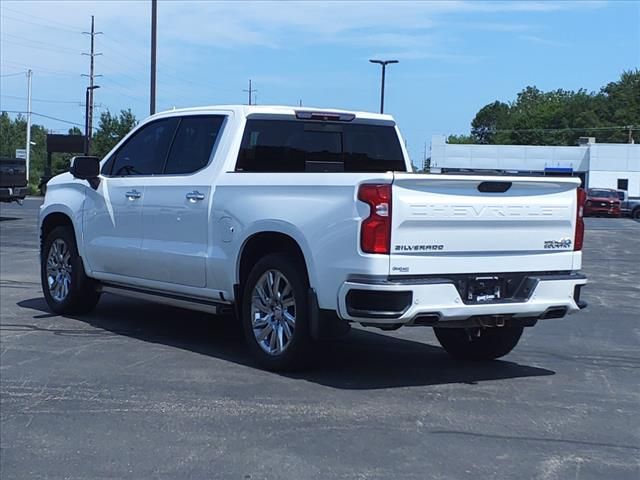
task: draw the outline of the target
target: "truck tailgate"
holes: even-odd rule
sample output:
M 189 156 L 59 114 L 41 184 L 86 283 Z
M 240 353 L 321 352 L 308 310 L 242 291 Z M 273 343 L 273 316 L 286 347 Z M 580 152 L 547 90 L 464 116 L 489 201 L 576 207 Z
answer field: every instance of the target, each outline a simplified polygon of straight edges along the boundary
M 580 183 L 579 179 L 567 177 L 482 177 L 478 176 L 395 174 L 393 182 L 390 275 L 418 275 L 495 272 L 555 271 L 572 270 L 577 197 L 576 190 Z

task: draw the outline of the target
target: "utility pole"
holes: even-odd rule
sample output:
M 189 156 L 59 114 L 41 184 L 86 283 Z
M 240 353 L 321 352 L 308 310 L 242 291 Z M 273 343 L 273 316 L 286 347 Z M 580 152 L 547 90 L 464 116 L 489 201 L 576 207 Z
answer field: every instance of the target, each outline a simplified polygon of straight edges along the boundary
M 85 129 L 84 136 L 85 134 L 84 145 L 84 155 L 91 155 L 91 137 L 89 125 L 89 113 L 90 97 L 95 89 L 100 88 L 97 84 L 86 88 L 85 105 Z
M 252 81 L 253 80 L 249 79 L 249 87 L 247 91 L 247 89 L 243 89 L 243 92 L 248 92 L 248 105 L 252 105 L 253 92 L 254 93 L 258 91 L 252 88 Z
M 302 107 L 302 99 L 300 99 L 299 102 L 299 106 Z
M 632 134 L 633 130 L 633 126 L 631 125 L 630 125 L 626 127 L 628 130 L 628 143 L 630 144 L 634 143 L 633 137 Z
M 30 161 L 31 139 L 31 117 L 32 119 L 31 110 L 32 84 L 32 70 L 29 69 L 27 72 L 28 85 L 27 106 L 27 120 L 26 143 L 26 172 L 27 182 L 29 182 L 30 168 Z
M 381 92 L 380 109 L 380 113 L 384 113 L 384 100 L 385 84 L 386 66 L 390 64 L 400 63 L 398 60 L 380 60 L 370 59 L 369 61 L 372 63 L 378 64 L 382 66 Z
M 156 61 L 157 39 L 157 0 L 151 0 L 152 11 L 151 26 L 151 62 L 150 85 L 150 115 L 154 115 L 156 108 Z
M 423 159 L 423 169 L 426 163 L 427 155 L 427 143 L 425 140 L 424 144 Z
M 93 119 L 94 103 L 94 81 L 96 77 L 100 77 L 102 75 L 95 75 L 94 70 L 94 58 L 97 56 L 102 55 L 102 53 L 95 53 L 94 46 L 95 36 L 103 33 L 101 32 L 95 32 L 94 23 L 94 17 L 92 14 L 91 19 L 91 32 L 83 32 L 83 34 L 90 35 L 90 54 L 83 53 L 83 55 L 88 55 L 90 58 L 90 71 L 89 75 L 82 75 L 89 77 L 89 85 L 87 88 L 88 95 L 85 97 L 88 101 L 86 109 L 86 121 L 85 125 L 87 126 L 85 134 L 87 144 L 85 153 L 90 156 L 91 148 L 91 143 Z

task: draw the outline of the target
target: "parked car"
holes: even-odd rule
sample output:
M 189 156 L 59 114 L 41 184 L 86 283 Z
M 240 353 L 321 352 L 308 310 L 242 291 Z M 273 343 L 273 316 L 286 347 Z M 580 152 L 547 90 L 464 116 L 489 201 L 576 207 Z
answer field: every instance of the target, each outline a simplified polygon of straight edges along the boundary
M 42 288 L 49 307 L 59 315 L 92 311 L 103 291 L 212 313 L 233 312 L 243 325 L 248 347 L 260 364 L 269 369 L 300 368 L 317 349 L 318 341 L 346 333 L 353 323 L 390 330 L 405 326 L 432 326 L 443 347 L 456 358 L 495 359 L 512 351 L 526 327 L 581 310 L 586 305 L 579 295 L 587 280 L 581 273 L 584 191 L 578 189 L 579 179 L 563 177 L 475 176 L 415 174 L 393 117 L 370 113 L 259 106 L 225 106 L 177 110 L 153 115 L 128 134 L 100 163 L 96 157 L 75 157 L 69 172 L 50 179 L 39 219 Z
M 26 172 L 26 163 L 24 159 L 20 159 L 5 157 L 0 157 L 0 202 L 11 202 L 15 201 L 21 203 L 27 194 L 28 190 Z
M 621 204 L 621 215 L 625 216 L 629 216 L 635 219 L 640 219 L 640 199 L 630 199 L 627 191 L 623 190 L 618 190 L 616 191 Z
M 587 189 L 587 198 L 585 203 L 584 214 L 586 216 L 599 216 L 620 217 L 621 213 L 620 202 L 617 191 L 612 189 L 594 188 Z

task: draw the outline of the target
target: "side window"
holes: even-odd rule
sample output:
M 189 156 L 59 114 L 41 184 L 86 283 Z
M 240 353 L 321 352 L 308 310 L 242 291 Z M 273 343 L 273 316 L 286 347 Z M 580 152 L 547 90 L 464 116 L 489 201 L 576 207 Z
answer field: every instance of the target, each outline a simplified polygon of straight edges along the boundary
M 345 171 L 354 172 L 369 172 L 406 171 L 406 166 L 398 137 L 393 127 L 383 126 L 350 124 L 345 127 L 344 159 Z
M 142 127 L 116 152 L 111 174 L 115 176 L 150 175 L 161 173 L 167 156 L 168 150 L 173 138 L 179 119 L 174 117 L 159 120 Z
M 302 142 L 300 138 L 304 135 L 304 124 L 287 121 L 253 120 L 248 120 L 245 129 L 236 169 L 240 171 L 263 172 L 297 172 L 304 171 L 304 163 L 303 152 L 299 147 Z
M 183 174 L 192 173 L 201 169 L 208 164 L 213 147 L 220 132 L 224 116 L 195 116 L 182 118 L 169 154 L 164 174 Z
M 115 157 L 115 153 L 114 155 L 111 155 L 108 159 L 103 165 L 101 169 L 101 175 L 111 175 L 113 165 Z
M 622 190 L 628 190 L 628 179 L 617 179 L 617 189 Z

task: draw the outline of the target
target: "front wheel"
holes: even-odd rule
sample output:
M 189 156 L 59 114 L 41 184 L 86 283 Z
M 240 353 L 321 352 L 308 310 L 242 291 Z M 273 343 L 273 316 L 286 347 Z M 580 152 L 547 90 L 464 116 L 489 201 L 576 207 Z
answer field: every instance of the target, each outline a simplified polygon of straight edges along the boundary
M 518 343 L 523 332 L 523 327 L 493 327 L 491 328 L 434 328 L 434 332 L 439 342 L 449 355 L 455 358 L 470 360 L 490 360 L 499 358 L 511 352 Z
M 101 295 L 96 290 L 94 281 L 86 276 L 81 258 L 78 253 L 75 237 L 72 228 L 61 226 L 54 229 L 47 235 L 43 242 L 41 264 L 41 281 L 45 300 L 52 311 L 58 314 L 76 314 L 87 313 L 95 307 Z
M 242 315 L 245 337 L 252 354 L 263 367 L 270 370 L 290 370 L 303 368 L 307 363 L 312 345 L 309 328 L 308 299 L 308 281 L 301 265 L 282 254 L 271 254 L 258 261 L 249 274 L 243 290 Z

